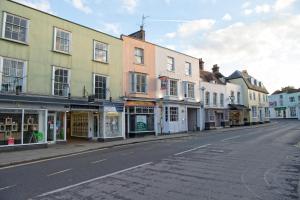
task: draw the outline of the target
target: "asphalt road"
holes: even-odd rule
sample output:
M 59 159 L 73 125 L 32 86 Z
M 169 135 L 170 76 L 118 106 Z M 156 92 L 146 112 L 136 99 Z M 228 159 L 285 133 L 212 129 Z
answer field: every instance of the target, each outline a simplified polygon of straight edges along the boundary
M 203 136 L 199 136 L 137 144 L 95 151 L 79 155 L 7 168 L 0 168 L 0 200 L 35 199 L 106 199 L 129 200 L 178 200 L 224 200 L 246 200 L 251 199 L 271 200 L 300 199 L 300 149 L 294 145 L 300 141 L 300 121 L 286 120 L 265 127 L 228 132 Z

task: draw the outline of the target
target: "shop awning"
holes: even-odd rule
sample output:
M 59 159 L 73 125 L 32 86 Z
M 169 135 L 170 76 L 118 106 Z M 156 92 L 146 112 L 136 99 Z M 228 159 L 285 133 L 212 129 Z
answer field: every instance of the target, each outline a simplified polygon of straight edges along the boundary
M 249 110 L 247 111 L 251 110 L 247 107 L 243 105 L 239 104 L 228 104 L 228 105 L 231 111 L 232 110 Z

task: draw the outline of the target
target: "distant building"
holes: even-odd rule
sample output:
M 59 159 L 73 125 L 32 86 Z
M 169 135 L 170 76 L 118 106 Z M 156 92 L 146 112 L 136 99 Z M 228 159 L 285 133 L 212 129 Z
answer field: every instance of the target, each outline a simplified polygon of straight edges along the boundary
M 256 124 L 260 123 L 269 122 L 269 111 L 268 96 L 268 92 L 266 88 L 264 87 L 263 83 L 254 78 L 255 77 L 250 76 L 246 70 L 242 70 L 244 71 L 236 71 L 228 77 L 228 80 L 233 83 L 240 85 L 242 88 L 243 97 L 244 101 L 244 105 L 248 107 L 250 111 L 248 116 L 245 116 L 245 124 Z
M 274 119 L 279 118 L 296 119 L 296 118 L 300 120 L 300 89 L 286 88 L 287 89 L 279 90 L 275 91 L 272 95 L 269 96 L 270 113 L 270 117 Z
M 248 112 L 248 108 L 243 105 L 243 93 L 241 85 L 231 83 L 227 81 L 225 77 L 221 74 L 217 65 L 213 65 L 212 72 L 206 71 L 203 69 L 203 65 L 200 64 L 200 87 L 201 95 L 204 101 L 205 115 L 205 129 L 212 129 L 220 127 L 237 126 L 244 125 L 244 117 Z

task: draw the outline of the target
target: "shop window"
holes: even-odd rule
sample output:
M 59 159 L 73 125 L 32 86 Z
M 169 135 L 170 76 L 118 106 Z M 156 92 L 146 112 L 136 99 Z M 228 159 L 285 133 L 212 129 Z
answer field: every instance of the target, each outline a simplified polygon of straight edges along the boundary
M 61 112 L 57 112 L 56 115 L 56 139 L 59 140 L 65 140 L 65 113 Z
M 8 145 L 21 144 L 22 142 L 22 110 L 1 109 L 0 112 L 0 146 L 4 145 Z
M 24 120 L 23 129 L 24 133 L 23 138 L 23 142 L 24 144 L 33 143 L 41 143 L 45 142 L 45 129 L 46 131 L 45 122 L 45 111 L 25 110 L 24 111 Z
M 88 113 L 72 113 L 71 117 L 72 125 L 71 123 L 71 127 L 72 133 L 71 131 L 71 136 L 80 137 L 88 137 Z
M 53 95 L 60 96 L 65 96 L 65 97 L 69 95 L 70 87 L 70 80 L 69 73 L 70 73 L 68 69 L 59 68 L 57 67 L 53 67 Z
M 131 111 L 130 114 L 130 132 L 153 132 L 154 130 L 154 108 L 152 107 L 130 107 L 129 110 Z
M 95 75 L 94 78 L 94 90 L 95 98 L 100 99 L 106 99 L 107 97 L 106 93 L 107 93 L 108 90 L 107 85 L 108 87 L 107 81 L 107 77 L 98 75 Z
M 170 107 L 170 120 L 171 122 L 178 121 L 178 115 L 179 115 L 178 111 L 178 107 Z
M 2 74 L 0 78 L 1 82 L 1 91 L 4 92 L 8 92 L 8 93 L 12 92 L 16 93 L 25 91 L 26 77 L 26 71 L 25 62 L 19 60 L 7 58 L 1 58 L 0 56 L 0 62 L 1 74 Z
M 71 32 L 66 31 L 58 28 L 55 28 L 54 31 L 54 51 L 56 51 L 66 53 L 70 53 L 71 49 Z
M 4 12 L 4 16 L 3 18 L 4 20 L 3 33 L 2 37 L 7 39 L 16 41 L 24 43 L 27 43 L 28 41 L 28 34 L 29 20 L 21 17 Z
M 105 132 L 105 136 L 108 137 L 120 137 L 122 136 L 121 127 L 120 114 L 116 112 L 108 112 L 107 114 L 106 112 L 106 117 L 105 122 L 106 120 Z
M 296 107 L 290 107 L 290 113 L 291 117 L 296 117 L 297 116 L 296 111 Z
M 94 60 L 96 61 L 105 62 L 103 63 L 108 63 L 108 44 L 102 43 L 103 42 L 94 41 Z

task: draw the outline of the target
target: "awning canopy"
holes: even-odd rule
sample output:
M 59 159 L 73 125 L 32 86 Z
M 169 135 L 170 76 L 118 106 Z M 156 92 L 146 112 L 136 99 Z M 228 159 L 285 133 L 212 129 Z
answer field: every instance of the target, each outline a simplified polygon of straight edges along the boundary
M 239 104 L 228 104 L 228 105 L 231 111 L 232 110 L 249 110 L 247 111 L 251 110 L 247 107 L 243 105 Z

